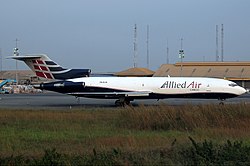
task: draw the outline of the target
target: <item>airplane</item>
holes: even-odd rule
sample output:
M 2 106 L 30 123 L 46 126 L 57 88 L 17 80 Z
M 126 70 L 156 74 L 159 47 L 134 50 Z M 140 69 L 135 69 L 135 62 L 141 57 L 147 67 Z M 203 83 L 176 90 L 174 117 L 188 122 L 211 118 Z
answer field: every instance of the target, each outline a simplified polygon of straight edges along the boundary
M 45 54 L 38 54 L 36 55 L 12 56 L 10 58 L 17 60 L 24 61 L 29 67 L 39 77 L 54 80 L 51 82 L 47 82 L 39 84 L 33 86 L 38 89 L 52 91 L 74 96 L 77 97 L 96 98 L 105 99 L 116 99 L 115 104 L 119 106 L 129 105 L 132 100 L 139 99 L 154 99 L 177 98 L 188 98 L 211 99 L 217 99 L 221 101 L 221 104 L 226 99 L 240 96 L 248 91 L 244 88 L 231 81 L 217 78 L 195 77 L 90 77 L 91 69 L 67 69 L 62 67 L 53 61 Z

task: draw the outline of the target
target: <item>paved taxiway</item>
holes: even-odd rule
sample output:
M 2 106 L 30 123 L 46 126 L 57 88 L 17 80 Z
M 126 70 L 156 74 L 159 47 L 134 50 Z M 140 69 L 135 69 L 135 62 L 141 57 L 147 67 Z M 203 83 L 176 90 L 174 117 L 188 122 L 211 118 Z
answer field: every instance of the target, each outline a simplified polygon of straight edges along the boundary
M 49 93 L 29 94 L 0 94 L 0 108 L 69 108 L 92 107 L 115 107 L 115 100 L 103 99 L 97 99 L 81 98 L 78 101 L 75 97 L 57 93 L 47 92 Z M 142 104 L 147 105 L 157 105 L 163 103 L 170 105 L 177 105 L 192 104 L 197 105 L 195 104 L 200 104 L 219 103 L 219 100 L 193 99 L 165 99 L 163 100 L 136 100 L 131 103 L 135 106 Z M 250 103 L 250 94 L 246 94 L 236 98 L 228 99 L 224 102 L 225 104 L 230 103 L 239 103 L 243 102 L 246 103 Z

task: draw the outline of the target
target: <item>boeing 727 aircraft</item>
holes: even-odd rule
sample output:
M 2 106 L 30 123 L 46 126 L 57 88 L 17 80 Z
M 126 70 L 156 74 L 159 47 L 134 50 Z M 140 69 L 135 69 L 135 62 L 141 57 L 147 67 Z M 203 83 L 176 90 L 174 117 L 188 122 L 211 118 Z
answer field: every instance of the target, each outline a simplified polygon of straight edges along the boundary
M 66 69 L 62 67 L 43 54 L 39 55 L 13 56 L 10 58 L 14 59 L 24 61 L 36 74 L 39 77 L 55 80 L 55 81 L 34 85 L 34 87 L 39 89 L 53 91 L 78 97 L 117 99 L 115 103 L 117 105 L 123 105 L 128 104 L 135 99 L 153 99 L 176 98 L 190 98 L 213 99 L 224 100 L 228 98 L 236 97 L 245 93 L 246 93 L 246 89 L 237 85 L 236 83 L 227 80 L 214 78 L 196 77 L 89 77 L 90 73 L 90 69 Z

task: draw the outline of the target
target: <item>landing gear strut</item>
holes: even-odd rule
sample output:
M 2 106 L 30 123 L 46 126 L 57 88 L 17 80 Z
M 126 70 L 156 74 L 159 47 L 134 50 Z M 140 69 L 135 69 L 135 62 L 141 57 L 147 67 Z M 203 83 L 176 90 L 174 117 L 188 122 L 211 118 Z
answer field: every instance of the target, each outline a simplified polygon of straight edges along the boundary
M 80 97 L 75 96 L 77 103 L 78 104 L 80 104 Z
M 220 101 L 219 105 L 224 105 L 224 103 L 225 99 L 219 99 L 221 98 L 217 99 Z
M 116 100 L 115 103 L 116 106 L 120 106 L 124 107 L 125 105 L 129 105 L 130 104 L 130 100 L 123 98 L 125 99 L 121 98 L 123 99 Z

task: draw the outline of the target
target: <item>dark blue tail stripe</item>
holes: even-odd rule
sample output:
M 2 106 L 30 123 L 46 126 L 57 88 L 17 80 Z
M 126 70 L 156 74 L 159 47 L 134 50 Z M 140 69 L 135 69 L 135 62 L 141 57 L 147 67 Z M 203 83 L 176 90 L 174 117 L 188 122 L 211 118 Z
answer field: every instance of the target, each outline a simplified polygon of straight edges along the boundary
M 68 70 L 61 67 L 48 67 L 50 71 L 53 71 L 51 72 L 56 71 L 61 71 Z
M 91 69 L 71 69 L 70 71 L 62 73 L 52 73 L 55 79 L 69 79 L 83 77 L 87 77 L 89 76 L 91 71 L 89 70 Z
M 52 61 L 46 61 L 44 62 L 48 65 L 58 65 Z

